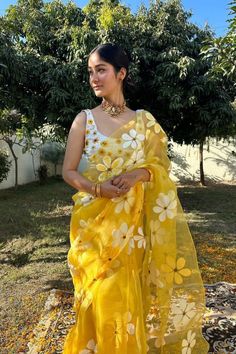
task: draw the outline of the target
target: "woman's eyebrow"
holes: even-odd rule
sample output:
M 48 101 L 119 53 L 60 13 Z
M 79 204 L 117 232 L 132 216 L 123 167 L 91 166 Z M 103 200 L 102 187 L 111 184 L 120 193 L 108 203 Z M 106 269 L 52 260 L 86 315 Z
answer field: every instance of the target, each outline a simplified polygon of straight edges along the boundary
M 106 66 L 106 64 L 99 64 L 95 65 L 95 68 L 99 66 Z M 91 68 L 89 65 L 88 68 Z

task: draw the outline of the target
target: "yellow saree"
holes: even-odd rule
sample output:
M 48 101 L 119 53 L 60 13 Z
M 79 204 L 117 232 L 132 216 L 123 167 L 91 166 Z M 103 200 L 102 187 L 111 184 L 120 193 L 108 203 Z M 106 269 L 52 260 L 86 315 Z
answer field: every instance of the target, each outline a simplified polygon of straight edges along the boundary
M 171 163 L 167 155 L 167 136 L 150 112 L 138 109 L 134 118 L 103 141 L 97 151 L 89 157 L 87 166 L 82 174 L 92 181 L 104 181 L 114 176 L 137 168 L 146 167 L 152 173 L 150 182 L 138 182 L 126 195 L 112 199 L 96 198 L 87 193 L 79 191 L 72 196 L 74 203 L 70 226 L 70 248 L 68 254 L 68 263 L 74 286 L 74 309 L 76 313 L 76 322 L 67 335 L 64 345 L 63 354 L 156 354 L 160 353 L 177 354 L 206 354 L 209 346 L 201 334 L 202 319 L 205 308 L 204 289 L 198 267 L 194 245 L 177 193 L 175 184 L 169 177 Z

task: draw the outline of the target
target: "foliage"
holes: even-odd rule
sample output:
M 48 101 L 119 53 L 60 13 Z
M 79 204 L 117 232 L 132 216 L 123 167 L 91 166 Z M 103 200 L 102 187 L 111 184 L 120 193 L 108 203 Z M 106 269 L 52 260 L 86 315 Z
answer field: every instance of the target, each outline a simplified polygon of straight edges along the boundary
M 236 0 L 232 0 L 229 5 L 230 7 L 230 13 L 229 13 L 232 17 L 228 20 L 229 26 L 228 32 L 224 37 L 214 38 L 211 42 L 206 42 L 201 51 L 204 55 L 206 59 L 211 60 L 212 64 L 211 73 L 216 76 L 222 75 L 228 79 L 234 80 L 234 96 L 236 93 L 236 88 L 235 84 L 236 74 Z
M 42 0 L 19 0 L 17 4 L 10 6 L 5 16 L 1 17 L 0 26 L 2 32 L 0 39 L 0 61 L 3 65 L 0 69 L 0 90 L 8 93 L 4 95 L 4 104 L 18 109 L 30 120 L 32 132 L 35 127 L 39 129 L 45 124 L 62 126 L 61 137 L 65 139 L 73 118 L 82 109 L 96 105 L 100 102 L 94 95 L 88 83 L 87 64 L 88 54 L 97 44 L 109 41 L 121 44 L 131 59 L 130 71 L 134 86 L 126 92 L 126 100 L 130 108 L 136 109 L 140 107 L 151 111 L 164 128 L 170 138 L 181 144 L 203 144 L 208 137 L 227 138 L 236 134 L 236 114 L 233 104 L 235 93 L 230 76 L 222 76 L 216 69 L 216 75 L 211 75 L 213 60 L 201 54 L 203 43 L 214 41 L 214 35 L 209 27 L 201 29 L 190 22 L 191 13 L 185 11 L 180 0 L 151 1 L 148 10 L 143 4 L 136 14 L 132 14 L 129 8 L 116 0 L 91 0 L 82 10 L 72 2 L 65 4 L 58 0 L 54 0 L 46 3 Z M 231 26 L 229 38 L 232 44 L 234 36 L 235 20 Z M 227 45 L 231 53 L 235 53 L 232 45 Z M 231 11 L 235 11 L 234 4 Z
M 0 150 L 0 184 L 3 180 L 7 179 L 8 174 L 10 170 L 11 165 L 11 161 L 8 160 L 8 155 L 6 151 Z
M 65 147 L 61 144 L 57 142 L 53 142 L 49 141 L 42 145 L 41 150 L 41 158 L 54 164 L 55 172 L 55 176 L 56 174 L 56 166 L 60 163 L 62 163 L 64 155 L 65 149 Z
M 39 183 L 41 184 L 45 183 L 48 177 L 48 170 L 46 165 L 44 163 L 42 166 L 41 164 L 37 170 L 38 175 L 39 179 Z

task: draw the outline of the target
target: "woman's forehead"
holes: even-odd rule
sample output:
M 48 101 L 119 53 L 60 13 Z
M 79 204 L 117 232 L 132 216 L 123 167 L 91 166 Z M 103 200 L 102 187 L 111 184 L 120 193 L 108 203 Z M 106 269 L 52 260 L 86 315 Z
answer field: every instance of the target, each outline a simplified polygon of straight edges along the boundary
M 109 64 L 100 58 L 100 56 L 96 53 L 94 53 L 90 55 L 88 62 L 88 66 L 89 68 L 91 67 L 104 66 L 108 66 Z

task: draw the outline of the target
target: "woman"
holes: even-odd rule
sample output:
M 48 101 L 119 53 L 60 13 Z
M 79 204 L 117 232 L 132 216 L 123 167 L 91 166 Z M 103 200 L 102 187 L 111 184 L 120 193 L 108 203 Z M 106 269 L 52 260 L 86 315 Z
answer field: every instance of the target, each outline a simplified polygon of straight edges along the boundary
M 208 346 L 201 333 L 202 318 L 204 310 L 204 290 L 196 259 L 196 255 L 190 232 L 179 201 L 175 185 L 169 176 L 170 162 L 167 156 L 167 136 L 150 112 L 141 109 L 134 111 L 125 106 L 124 90 L 128 76 L 129 62 L 126 54 L 118 45 L 107 43 L 93 49 L 88 58 L 89 79 L 96 96 L 102 98 L 101 104 L 91 110 L 81 111 L 75 118 L 70 129 L 63 166 L 63 179 L 79 191 L 72 196 L 74 203 L 70 227 L 70 241 L 71 245 L 68 255 L 68 262 L 74 285 L 74 309 L 76 313 L 76 322 L 69 332 L 64 345 L 64 354 L 86 354 L 90 353 L 109 354 L 179 353 L 186 354 L 194 353 L 201 354 L 207 353 Z M 76 170 L 82 156 L 87 166 Z

